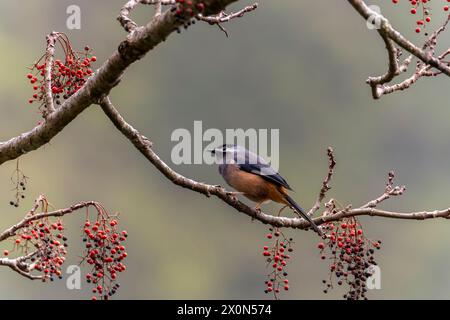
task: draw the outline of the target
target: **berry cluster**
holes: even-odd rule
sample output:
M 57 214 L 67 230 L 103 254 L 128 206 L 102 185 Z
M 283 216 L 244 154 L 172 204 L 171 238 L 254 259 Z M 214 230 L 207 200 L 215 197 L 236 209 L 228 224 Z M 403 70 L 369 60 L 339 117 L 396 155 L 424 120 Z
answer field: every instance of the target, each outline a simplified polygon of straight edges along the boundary
M 122 261 L 127 257 L 127 253 L 123 244 L 128 236 L 127 231 L 118 231 L 118 222 L 116 218 L 111 218 L 104 210 L 99 210 L 99 214 L 94 222 L 87 218 L 84 224 L 84 233 L 83 240 L 85 243 L 85 248 L 83 254 L 84 259 L 88 264 L 92 266 L 90 273 L 86 274 L 86 282 L 95 286 L 92 290 L 93 295 L 92 299 L 97 300 L 98 298 L 106 300 L 116 293 L 119 286 L 116 282 L 118 273 L 125 271 L 126 267 Z
M 28 253 L 33 251 L 36 253 L 31 256 L 30 260 L 32 264 L 32 270 L 42 274 L 42 281 L 53 281 L 55 276 L 62 279 L 62 272 L 61 267 L 65 260 L 68 245 L 66 236 L 63 234 L 64 228 L 62 221 L 58 219 L 52 222 L 50 218 L 45 218 L 41 220 L 30 221 L 25 227 L 21 229 L 13 239 L 13 250 L 4 250 L 4 255 L 6 256 L 15 251 Z
M 11 182 L 15 188 L 11 189 L 14 191 L 14 199 L 9 202 L 10 205 L 15 207 L 19 207 L 20 200 L 24 199 L 25 197 L 25 192 L 28 179 L 28 177 L 20 170 L 19 165 L 19 160 L 17 160 L 16 163 L 16 167 L 11 176 Z
M 286 238 L 279 228 L 270 228 L 269 232 L 266 236 L 267 239 L 272 240 L 272 243 L 268 246 L 264 246 L 262 255 L 267 258 L 267 267 L 270 267 L 271 271 L 267 276 L 268 280 L 265 281 L 265 293 L 267 294 L 272 293 L 277 300 L 281 289 L 288 291 L 289 289 L 289 281 L 286 277 L 289 275 L 285 270 L 287 265 L 287 261 L 291 258 L 290 254 L 294 251 L 292 247 L 293 242 L 293 238 Z
M 429 6 L 432 0 L 408 0 L 411 6 L 410 10 L 410 14 L 417 15 L 421 16 L 416 20 L 416 25 L 417 25 L 415 29 L 416 33 L 420 33 L 425 26 L 426 28 L 426 24 L 431 22 L 431 7 Z M 449 5 L 444 5 L 443 8 L 444 11 L 449 11 Z M 392 0 L 393 4 L 397 4 L 401 1 L 397 0 Z M 442 0 L 448 3 L 450 2 L 450 0 Z
M 321 259 L 331 261 L 329 269 L 330 272 L 328 280 L 322 281 L 325 286 L 324 293 L 333 288 L 333 280 L 336 279 L 339 286 L 348 285 L 348 291 L 344 296 L 345 299 L 352 300 L 367 299 L 366 292 L 367 294 L 366 279 L 372 275 L 370 267 L 377 264 L 374 258 L 375 249 L 380 249 L 381 245 L 381 241 L 373 241 L 366 238 L 361 225 L 355 217 L 346 218 L 340 222 L 331 222 L 324 224 L 323 230 L 327 233 L 324 238 L 324 242 L 319 242 L 317 246 L 321 254 Z
M 85 84 L 86 80 L 93 72 L 91 68 L 91 63 L 95 62 L 97 58 L 93 56 L 90 48 L 86 46 L 83 52 L 76 52 L 73 50 L 69 40 L 65 34 L 59 33 L 57 39 L 64 52 L 64 61 L 58 59 L 54 60 L 50 67 L 52 88 L 51 89 L 54 103 L 59 105 L 75 93 Z M 47 66 L 44 56 L 30 68 L 30 72 L 26 76 L 32 86 L 34 92 L 32 96 L 28 101 L 31 104 L 35 102 L 40 103 L 39 110 L 43 113 L 42 107 L 45 105 L 45 83 L 44 78 Z
M 186 30 L 190 25 L 195 24 L 195 19 L 194 19 L 197 14 L 202 13 L 205 9 L 205 5 L 203 2 L 199 2 L 195 5 L 192 0 L 176 0 L 176 5 L 172 6 L 171 11 L 175 13 L 175 17 L 178 23 L 182 24 Z M 180 33 L 181 31 L 178 27 L 176 32 Z

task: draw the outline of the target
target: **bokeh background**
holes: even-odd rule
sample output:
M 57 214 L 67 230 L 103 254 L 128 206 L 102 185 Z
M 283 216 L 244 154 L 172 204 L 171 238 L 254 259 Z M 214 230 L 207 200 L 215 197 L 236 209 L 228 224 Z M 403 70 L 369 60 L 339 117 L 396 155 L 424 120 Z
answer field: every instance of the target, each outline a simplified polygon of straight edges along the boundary
M 262 1 L 257 11 L 225 25 L 231 37 L 206 24 L 198 24 L 180 35 L 175 34 L 127 71 L 120 85 L 110 95 L 126 119 L 154 141 L 156 151 L 170 164 L 171 134 L 175 128 L 193 129 L 193 120 L 202 120 L 204 128 L 280 128 L 281 172 L 296 190 L 295 197 L 305 208 L 313 204 L 326 170 L 326 146 L 335 147 L 338 164 L 330 195 L 344 204 L 362 204 L 380 194 L 384 189 L 387 171 L 396 169 L 398 183 L 408 185 L 407 194 L 384 204 L 383 208 L 407 211 L 445 208 L 450 206 L 450 142 L 448 78 L 423 79 L 408 91 L 387 96 L 378 101 L 372 100 L 365 78 L 386 71 L 386 58 L 383 43 L 346 1 Z M 84 112 L 48 145 L 23 157 L 20 168 L 31 178 L 25 200 L 18 209 L 8 206 L 13 194 L 9 178 L 15 166 L 14 160 L 0 167 L 0 225 L 3 229 L 19 220 L 40 193 L 45 193 L 56 208 L 65 207 L 82 200 L 97 200 L 113 211 L 121 212 L 121 224 L 129 232 L 127 273 L 123 274 L 117 299 L 268 299 L 263 292 L 266 270 L 261 251 L 266 242 L 267 227 L 240 214 L 221 202 L 174 186 L 164 178 L 116 131 L 98 107 L 93 106 Z M 100 62 L 107 58 L 126 35 L 115 19 L 124 0 L 78 1 L 74 0 L 18 1 L 3 1 L 0 15 L 0 141 L 33 128 L 39 118 L 34 105 L 27 104 L 31 89 L 25 76 L 27 69 L 44 51 L 46 34 L 53 30 L 67 32 L 76 48 L 93 47 Z M 369 237 L 383 240 L 384 246 L 377 255 L 382 271 L 382 289 L 371 291 L 369 297 L 380 299 L 404 298 L 413 299 L 450 299 L 449 254 L 450 226 L 446 220 L 402 221 L 367 217 L 361 219 Z M 343 292 L 338 289 L 324 296 L 321 280 L 327 276 L 327 264 L 321 261 L 316 247 L 317 237 L 309 232 L 289 231 L 295 239 L 295 255 L 289 267 L 291 290 L 282 297 L 289 299 L 319 299 L 340 298 Z M 46 284 L 27 280 L 6 268 L 0 268 L 0 299 L 83 299 L 91 297 L 86 286 L 82 291 L 67 291 L 64 280 Z M 419 44 L 424 38 L 414 32 L 414 19 L 408 12 L 406 1 L 395 7 L 384 1 L 370 1 L 380 5 L 393 24 Z M 184 165 L 173 167 L 189 177 L 215 184 L 224 184 L 215 167 L 204 165 Z M 67 219 L 71 253 L 67 264 L 79 262 L 81 216 L 73 215 Z M 82 30 L 66 30 L 66 7 L 71 4 L 80 5 L 82 12 Z M 152 15 L 152 8 L 142 6 L 133 15 L 142 24 Z M 434 27 L 444 18 L 439 1 L 434 1 Z M 441 45 L 449 47 L 449 36 L 443 35 Z M 267 205 L 266 210 L 276 212 L 276 207 Z

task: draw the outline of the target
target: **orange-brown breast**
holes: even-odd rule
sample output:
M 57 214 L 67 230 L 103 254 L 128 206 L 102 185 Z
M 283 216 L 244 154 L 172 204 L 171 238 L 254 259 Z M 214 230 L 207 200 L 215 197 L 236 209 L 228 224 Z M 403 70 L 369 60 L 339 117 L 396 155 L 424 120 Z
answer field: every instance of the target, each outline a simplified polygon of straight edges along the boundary
M 246 197 L 255 202 L 264 202 L 270 200 L 280 203 L 286 203 L 284 196 L 287 192 L 286 188 L 275 184 L 266 180 L 262 177 L 256 174 L 246 172 L 241 170 L 235 165 L 227 165 L 227 166 L 223 175 L 227 183 L 236 190 L 243 193 Z

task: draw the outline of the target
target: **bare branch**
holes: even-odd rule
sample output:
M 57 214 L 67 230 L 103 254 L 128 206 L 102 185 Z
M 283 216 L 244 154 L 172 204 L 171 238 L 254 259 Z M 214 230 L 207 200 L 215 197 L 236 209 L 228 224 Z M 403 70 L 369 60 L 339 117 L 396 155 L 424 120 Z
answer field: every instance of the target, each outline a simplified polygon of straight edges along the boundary
M 229 13 L 229 14 L 224 11 L 222 11 L 215 15 L 205 16 L 204 15 L 200 13 L 196 16 L 198 20 L 202 21 L 207 22 L 212 25 L 215 24 L 219 26 L 219 27 L 226 35 L 228 38 L 228 34 L 226 30 L 221 24 L 222 23 L 227 22 L 233 19 L 242 17 L 247 13 L 256 10 L 258 7 L 258 3 L 254 3 L 253 5 L 247 6 L 237 12 L 233 13 Z
M 269 224 L 275 227 L 280 227 L 302 229 L 307 229 L 311 226 L 306 220 L 298 218 L 291 218 L 266 214 L 261 211 L 251 208 L 237 199 L 220 186 L 208 185 L 183 176 L 172 169 L 152 150 L 152 144 L 149 139 L 142 135 L 128 123 L 124 119 L 112 104 L 108 97 L 104 97 L 99 103 L 105 113 L 115 126 L 162 174 L 172 182 L 177 185 L 205 195 L 209 197 L 212 195 L 217 197 L 232 207 L 248 216 L 265 224 Z M 367 205 L 354 209 L 349 205 L 344 209 L 329 215 L 323 215 L 312 220 L 318 225 L 333 221 L 338 221 L 346 217 L 365 215 L 389 218 L 404 219 L 421 220 L 433 218 L 448 218 L 450 215 L 450 209 L 432 211 L 412 212 L 408 213 L 394 212 L 376 209 Z M 328 188 L 328 183 L 332 176 L 335 163 L 332 150 L 328 150 L 329 162 L 329 171 L 321 190 L 319 197 L 323 199 Z M 389 196 L 399 193 L 404 191 L 404 187 L 393 187 L 392 182 L 393 176 L 390 175 L 386 190 L 395 190 L 389 192 Z M 382 201 L 373 200 L 378 203 Z
M 319 195 L 315 203 L 312 208 L 311 208 L 307 214 L 310 216 L 314 214 L 316 211 L 320 209 L 321 204 L 325 197 L 327 192 L 332 188 L 329 185 L 330 182 L 334 172 L 334 168 L 336 164 L 334 153 L 333 149 L 330 147 L 328 147 L 327 152 L 329 163 L 327 176 L 325 178 L 322 184 L 322 188 L 320 190 Z
M 394 182 L 395 175 L 393 171 L 390 171 L 388 175 L 388 181 L 386 185 L 385 192 L 379 197 L 369 202 L 361 207 L 362 208 L 375 208 L 377 205 L 393 196 L 397 196 L 401 195 L 405 192 L 406 188 L 405 186 L 394 186 L 393 182 Z
M 43 276 L 32 275 L 30 271 L 32 270 L 31 265 L 24 261 L 28 259 L 36 253 L 34 252 L 31 254 L 13 259 L 7 258 L 0 258 L 0 266 L 8 266 L 14 271 L 27 278 L 31 280 L 42 280 Z
M 199 20 L 207 22 L 211 24 L 215 24 L 227 22 L 235 18 L 239 18 L 244 16 L 246 12 L 247 13 L 256 10 L 258 7 L 258 3 L 254 3 L 253 5 L 247 6 L 237 12 L 233 13 L 229 13 L 229 14 L 224 11 L 222 11 L 219 13 L 215 15 L 207 16 L 203 16 L 202 14 L 198 14 L 198 16 Z
M 388 52 L 389 62 L 388 72 L 382 76 L 376 77 L 369 77 L 367 83 L 372 87 L 372 95 L 374 99 L 379 99 L 382 95 L 391 93 L 409 88 L 413 84 L 421 77 L 442 74 L 450 76 L 450 63 L 444 61 L 445 52 L 438 57 L 434 56 L 436 45 L 436 39 L 446 28 L 450 20 L 450 14 L 447 18 L 443 25 L 431 35 L 422 48 L 418 47 L 408 40 L 392 27 L 388 20 L 385 17 L 369 8 L 363 0 L 347 0 L 360 14 L 365 20 L 374 17 L 380 22 L 378 32 L 385 43 Z M 389 86 L 384 85 L 391 81 L 400 74 L 406 71 L 414 55 L 419 61 L 415 72 L 412 76 L 400 83 Z M 399 64 L 399 49 L 394 45 L 397 45 L 412 54 L 401 64 Z M 439 72 L 430 72 L 431 68 L 436 68 Z

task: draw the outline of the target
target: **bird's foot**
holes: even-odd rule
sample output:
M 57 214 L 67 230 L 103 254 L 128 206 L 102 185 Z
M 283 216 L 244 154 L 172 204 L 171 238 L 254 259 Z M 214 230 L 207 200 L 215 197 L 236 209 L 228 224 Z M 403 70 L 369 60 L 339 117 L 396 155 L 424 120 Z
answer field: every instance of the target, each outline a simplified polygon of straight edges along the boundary
M 287 205 L 283 206 L 278 212 L 278 218 L 280 216 L 283 210 L 287 207 L 289 206 Z

